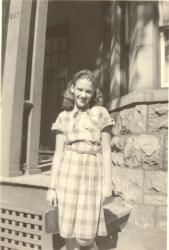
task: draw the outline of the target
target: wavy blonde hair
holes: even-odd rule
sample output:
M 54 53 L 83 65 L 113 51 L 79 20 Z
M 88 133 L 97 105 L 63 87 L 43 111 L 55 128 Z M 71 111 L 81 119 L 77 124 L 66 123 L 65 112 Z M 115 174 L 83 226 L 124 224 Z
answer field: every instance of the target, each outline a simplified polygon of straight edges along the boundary
M 103 96 L 100 90 L 97 85 L 95 76 L 94 76 L 92 72 L 88 70 L 82 70 L 74 74 L 74 75 L 72 79 L 68 84 L 63 96 L 64 98 L 63 97 L 62 109 L 68 111 L 73 110 L 75 101 L 73 93 L 71 91 L 71 86 L 76 84 L 77 80 L 82 79 L 86 79 L 92 82 L 93 84 L 94 93 L 92 98 L 90 102 L 90 107 L 92 107 L 96 105 L 99 106 L 103 106 Z

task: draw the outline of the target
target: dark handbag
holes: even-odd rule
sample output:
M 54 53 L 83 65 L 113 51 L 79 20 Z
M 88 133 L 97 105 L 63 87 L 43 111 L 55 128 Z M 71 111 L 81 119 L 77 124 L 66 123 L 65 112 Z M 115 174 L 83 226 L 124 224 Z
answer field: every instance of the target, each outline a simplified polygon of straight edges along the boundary
M 56 208 L 52 208 L 50 209 L 46 212 L 45 212 L 44 216 L 45 222 L 45 230 L 47 234 L 51 234 L 49 233 L 54 234 L 59 233 L 58 215 L 58 209 Z

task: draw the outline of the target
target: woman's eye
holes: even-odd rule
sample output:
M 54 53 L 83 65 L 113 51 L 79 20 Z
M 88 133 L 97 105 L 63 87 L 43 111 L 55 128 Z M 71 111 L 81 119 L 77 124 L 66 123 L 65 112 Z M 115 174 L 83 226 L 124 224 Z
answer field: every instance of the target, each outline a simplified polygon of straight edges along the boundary
M 88 90 L 84 90 L 80 88 L 77 88 L 77 91 L 81 92 L 85 92 L 87 94 L 92 94 L 92 91 Z
M 83 90 L 79 88 L 77 90 L 81 92 Z

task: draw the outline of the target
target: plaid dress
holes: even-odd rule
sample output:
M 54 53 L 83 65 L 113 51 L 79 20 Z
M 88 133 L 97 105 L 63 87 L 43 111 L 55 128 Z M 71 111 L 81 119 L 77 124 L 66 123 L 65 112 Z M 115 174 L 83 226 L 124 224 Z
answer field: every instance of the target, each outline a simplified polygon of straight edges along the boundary
M 103 173 L 101 147 L 101 131 L 106 127 L 114 124 L 108 112 L 104 107 L 96 106 L 84 111 L 77 110 L 69 111 L 64 111 L 59 114 L 55 122 L 52 126 L 52 129 L 63 133 L 65 141 L 65 149 L 62 156 L 61 165 L 57 167 L 56 186 L 56 190 L 58 198 L 59 224 L 60 235 L 65 238 L 79 238 L 88 239 L 93 238 L 97 235 L 103 236 L 107 235 L 102 204 L 102 191 Z

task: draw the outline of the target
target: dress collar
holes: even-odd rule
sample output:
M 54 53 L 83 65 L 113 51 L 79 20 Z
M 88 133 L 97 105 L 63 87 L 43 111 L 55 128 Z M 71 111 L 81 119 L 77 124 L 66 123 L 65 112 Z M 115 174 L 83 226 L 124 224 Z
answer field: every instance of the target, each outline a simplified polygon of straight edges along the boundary
M 90 114 L 90 109 L 89 108 L 83 109 L 79 109 L 75 107 L 73 110 L 73 117 L 76 118 L 78 114 L 83 113 Z

